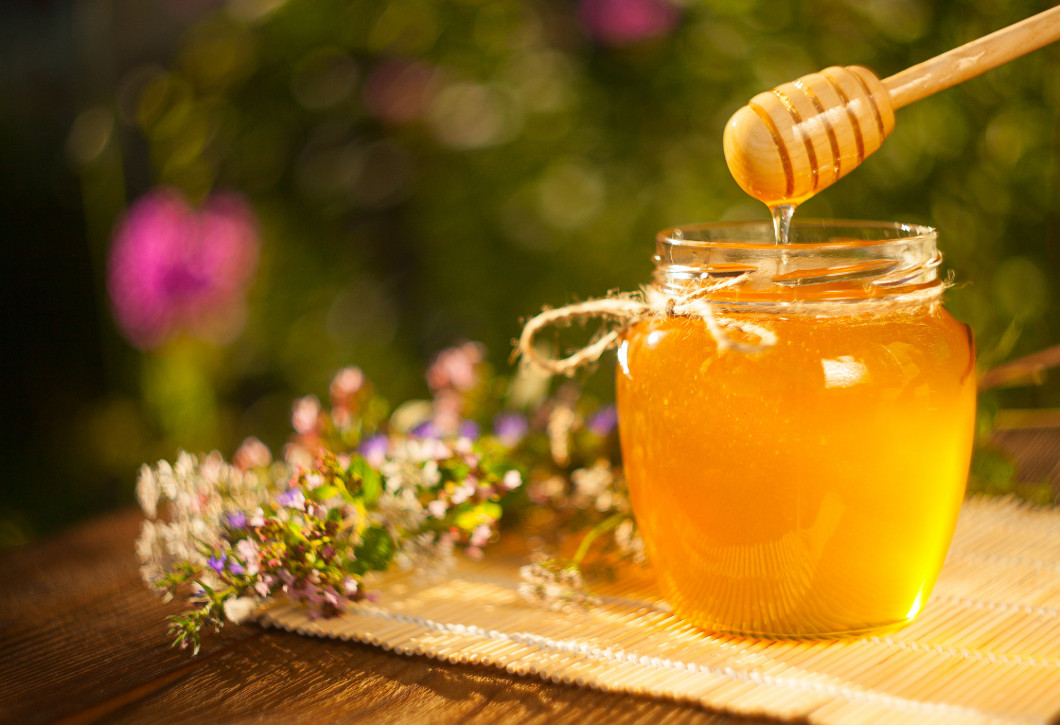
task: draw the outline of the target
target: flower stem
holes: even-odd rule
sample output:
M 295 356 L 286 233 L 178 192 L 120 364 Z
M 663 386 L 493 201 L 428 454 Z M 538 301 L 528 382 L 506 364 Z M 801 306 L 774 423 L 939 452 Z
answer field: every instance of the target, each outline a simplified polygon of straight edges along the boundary
M 603 521 L 592 528 L 583 538 L 572 559 L 572 564 L 579 565 L 587 554 L 593 542 L 601 535 L 614 528 L 626 518 L 626 515 L 622 513 L 615 513 Z

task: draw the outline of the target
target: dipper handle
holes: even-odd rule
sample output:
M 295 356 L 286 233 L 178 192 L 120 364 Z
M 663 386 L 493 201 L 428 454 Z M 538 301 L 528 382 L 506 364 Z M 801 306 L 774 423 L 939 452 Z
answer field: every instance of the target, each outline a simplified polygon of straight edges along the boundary
M 724 153 L 731 173 L 745 192 L 771 206 L 800 203 L 847 174 L 878 148 L 894 128 L 894 110 L 975 76 L 1060 39 L 1060 5 L 910 68 L 881 81 L 868 69 L 856 66 L 831 67 L 757 95 L 730 119 L 724 133 Z
M 1060 39 L 1060 5 L 1045 11 L 911 67 L 884 80 L 883 84 L 890 94 L 892 108 L 896 109 L 972 78 Z

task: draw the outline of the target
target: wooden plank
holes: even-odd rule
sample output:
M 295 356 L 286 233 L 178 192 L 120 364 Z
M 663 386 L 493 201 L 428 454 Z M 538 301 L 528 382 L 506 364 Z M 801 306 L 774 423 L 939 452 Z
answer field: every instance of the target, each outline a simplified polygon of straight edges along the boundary
M 617 695 L 514 676 L 490 667 L 448 665 L 421 657 L 399 657 L 365 645 L 322 640 L 271 630 L 262 637 L 249 640 L 172 685 L 111 714 L 109 722 L 183 722 L 203 718 L 221 722 L 245 719 L 251 712 L 270 720 L 306 722 L 319 719 L 400 723 L 446 722 L 475 723 L 517 722 L 530 723 L 639 722 L 691 723 L 765 723 L 761 720 L 735 719 L 706 712 L 695 706 Z
M 594 720 L 722 723 L 734 719 L 707 713 L 695 706 L 614 695 L 515 676 L 493 668 L 449 665 L 422 658 L 397 656 L 369 646 L 327 641 L 253 627 L 227 627 L 221 635 L 207 634 L 199 657 L 169 647 L 164 616 L 180 611 L 181 603 L 164 604 L 140 583 L 132 544 L 139 529 L 139 513 L 128 509 L 80 526 L 59 538 L 0 556 L 0 565 L 13 574 L 0 594 L 0 721 L 22 723 L 157 720 L 162 722 L 213 721 L 284 718 L 296 720 L 370 717 L 383 722 L 569 722 Z

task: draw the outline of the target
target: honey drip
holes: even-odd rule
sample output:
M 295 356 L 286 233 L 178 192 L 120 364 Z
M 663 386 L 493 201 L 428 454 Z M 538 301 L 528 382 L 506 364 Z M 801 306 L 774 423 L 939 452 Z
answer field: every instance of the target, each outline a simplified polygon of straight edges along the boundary
M 797 204 L 789 203 L 787 204 L 780 204 L 770 207 L 773 224 L 775 239 L 775 243 L 778 245 L 788 244 L 790 240 L 790 227 L 793 215 Z

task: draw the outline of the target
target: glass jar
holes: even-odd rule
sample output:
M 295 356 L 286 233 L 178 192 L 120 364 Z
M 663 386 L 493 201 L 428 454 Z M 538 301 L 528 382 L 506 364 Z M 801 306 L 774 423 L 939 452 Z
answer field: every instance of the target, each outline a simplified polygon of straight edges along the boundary
M 945 558 L 963 496 L 973 440 L 976 386 L 972 334 L 943 309 L 934 229 L 893 223 L 802 221 L 792 226 L 792 244 L 776 245 L 769 223 L 720 223 L 668 229 L 658 234 L 653 291 L 680 300 L 694 294 L 708 300 L 725 337 L 748 343 L 775 335 L 771 345 L 751 354 L 720 347 L 703 318 L 670 314 L 645 317 L 626 329 L 618 351 L 617 400 L 623 457 L 635 515 L 664 595 L 681 617 L 707 630 L 770 637 L 825 638 L 855 635 L 901 625 L 915 616 L 927 600 Z

